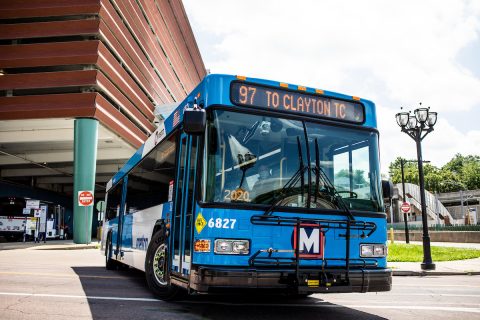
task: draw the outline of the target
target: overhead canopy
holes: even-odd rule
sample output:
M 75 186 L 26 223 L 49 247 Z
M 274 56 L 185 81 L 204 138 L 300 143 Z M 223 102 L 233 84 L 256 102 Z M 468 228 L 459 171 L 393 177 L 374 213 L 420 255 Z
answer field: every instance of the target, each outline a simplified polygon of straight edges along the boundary
M 156 105 L 170 105 L 180 102 L 196 85 L 207 74 L 182 4 L 180 0 L 150 2 L 144 1 L 82 0 L 17 1 L 5 0 L 0 2 L 0 18 L 3 22 L 0 38 L 0 178 L 3 182 L 24 184 L 34 187 L 44 188 L 71 195 L 73 188 L 73 124 L 75 118 L 93 118 L 99 121 L 98 151 L 96 185 L 96 195 L 101 197 L 104 184 L 156 128 L 159 121 L 154 112 Z

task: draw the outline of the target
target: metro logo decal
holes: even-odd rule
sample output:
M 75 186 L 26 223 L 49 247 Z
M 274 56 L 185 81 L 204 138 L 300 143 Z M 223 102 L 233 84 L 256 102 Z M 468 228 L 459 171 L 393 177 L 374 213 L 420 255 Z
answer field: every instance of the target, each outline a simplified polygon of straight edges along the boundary
M 146 237 L 143 236 L 136 239 L 136 244 L 135 248 L 141 250 L 145 251 L 147 250 L 149 241 Z
M 301 224 L 299 229 L 300 231 L 298 239 L 299 243 L 299 258 L 323 258 L 324 252 L 324 236 L 322 230 L 318 224 Z M 295 227 L 292 234 L 293 240 L 293 249 L 296 250 L 297 248 L 297 228 Z

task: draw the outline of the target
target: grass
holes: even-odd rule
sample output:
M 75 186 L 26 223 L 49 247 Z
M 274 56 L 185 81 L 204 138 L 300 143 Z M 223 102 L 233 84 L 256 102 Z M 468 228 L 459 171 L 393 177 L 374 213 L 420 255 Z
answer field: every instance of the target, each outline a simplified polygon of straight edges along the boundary
M 388 255 L 387 260 L 391 262 L 423 262 L 423 248 L 421 245 L 405 244 L 394 244 L 388 244 Z M 480 250 L 475 249 L 463 248 L 443 247 L 431 246 L 432 261 L 445 261 L 460 260 L 471 259 L 480 257 Z

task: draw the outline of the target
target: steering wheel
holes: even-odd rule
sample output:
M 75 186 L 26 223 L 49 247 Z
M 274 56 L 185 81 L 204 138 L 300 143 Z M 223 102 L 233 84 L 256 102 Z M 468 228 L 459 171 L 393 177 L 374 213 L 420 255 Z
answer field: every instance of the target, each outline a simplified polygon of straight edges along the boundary
M 328 200 L 321 197 L 318 197 L 316 202 L 315 203 L 314 198 L 315 197 L 311 196 L 311 206 L 312 208 L 335 209 L 337 208 L 335 204 Z M 299 203 L 299 194 L 295 195 L 288 196 L 281 200 L 276 203 L 277 206 L 285 206 L 289 207 L 292 203 L 296 207 L 304 207 L 306 203 Z M 304 196 L 304 201 L 308 201 L 308 196 L 306 193 Z
M 345 193 L 349 193 L 350 195 L 349 199 L 350 198 L 358 199 L 356 198 L 358 198 L 358 194 L 352 191 L 336 191 L 340 194 Z

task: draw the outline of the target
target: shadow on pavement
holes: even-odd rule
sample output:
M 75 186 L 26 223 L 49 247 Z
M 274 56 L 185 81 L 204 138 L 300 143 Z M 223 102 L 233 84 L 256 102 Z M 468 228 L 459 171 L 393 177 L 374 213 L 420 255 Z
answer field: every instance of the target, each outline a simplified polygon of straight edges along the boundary
M 373 314 L 330 303 L 320 299 L 311 297 L 294 299 L 283 296 L 237 295 L 207 296 L 190 296 L 181 301 L 171 302 L 157 301 L 147 287 L 143 272 L 133 269 L 113 271 L 108 271 L 101 267 L 72 267 L 79 277 L 88 302 L 93 319 L 227 319 L 231 320 L 236 319 L 333 319 L 337 320 L 346 319 L 386 319 Z

